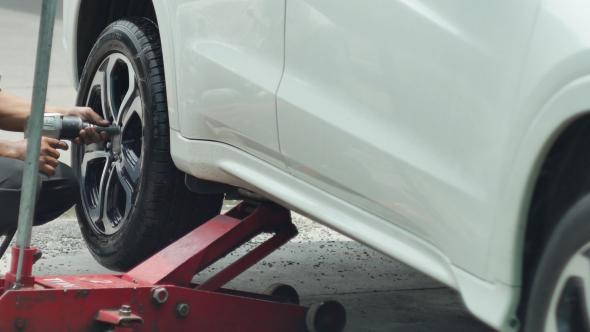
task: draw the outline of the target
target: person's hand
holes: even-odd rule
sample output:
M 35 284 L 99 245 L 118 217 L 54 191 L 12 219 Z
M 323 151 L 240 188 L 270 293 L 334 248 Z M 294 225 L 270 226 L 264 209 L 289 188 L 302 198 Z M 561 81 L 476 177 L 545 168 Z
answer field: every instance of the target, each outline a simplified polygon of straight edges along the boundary
M 101 126 L 108 126 L 109 122 L 96 113 L 89 107 L 74 107 L 67 110 L 65 115 L 74 116 L 78 116 L 84 121 L 93 124 Z M 72 141 L 74 144 L 79 145 L 97 143 L 108 140 L 110 136 L 105 132 L 97 133 L 93 128 L 88 127 L 80 131 L 79 136 L 81 136 Z
M 53 138 L 41 137 L 41 143 L 39 165 L 39 171 L 51 176 L 55 175 L 55 169 L 58 164 L 58 159 L 60 156 L 58 149 L 66 151 L 70 147 L 64 142 Z M 14 142 L 13 149 L 13 154 L 11 157 L 25 161 L 28 138 L 18 142 Z

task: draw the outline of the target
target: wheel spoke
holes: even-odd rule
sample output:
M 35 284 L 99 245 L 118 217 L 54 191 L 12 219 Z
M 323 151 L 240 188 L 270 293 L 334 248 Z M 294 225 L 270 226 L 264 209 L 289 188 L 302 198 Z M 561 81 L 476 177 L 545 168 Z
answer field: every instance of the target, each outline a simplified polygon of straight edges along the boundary
M 123 169 L 119 167 L 116 168 L 117 177 L 123 188 L 125 192 L 125 213 L 124 217 L 127 217 L 129 211 L 131 207 L 133 197 L 133 193 L 135 188 L 135 183 L 130 183 L 128 178 L 123 171 Z
M 590 289 L 590 260 L 588 254 L 577 253 L 569 260 L 560 277 L 554 290 L 544 331 L 549 332 L 575 331 L 586 332 L 590 332 L 590 313 L 589 309 Z
M 116 123 L 117 125 L 122 126 L 124 125 L 125 121 L 129 119 L 129 114 L 132 112 L 136 112 L 141 113 L 141 100 L 139 96 L 138 86 L 137 85 L 134 71 L 130 69 L 129 74 L 129 88 L 124 97 L 121 103 L 118 113 L 118 117 Z
M 110 113 L 110 108 L 108 104 L 106 92 L 107 92 L 107 79 L 105 71 L 100 68 L 95 74 L 91 84 L 85 105 L 92 107 L 95 112 L 104 117 L 105 115 Z M 106 59 L 101 68 L 105 67 L 108 62 Z
M 96 90 L 100 90 L 101 92 L 101 101 L 105 101 L 104 96 L 105 87 L 106 83 L 106 76 L 104 71 L 100 70 L 96 72 L 89 89 L 91 93 L 88 93 L 88 97 L 86 101 L 86 105 L 92 104 L 91 103 L 91 98 L 93 94 Z
M 108 235 L 114 234 L 116 231 L 116 227 L 113 227 L 113 225 L 110 220 L 108 214 L 107 216 L 106 212 L 103 212 L 105 216 L 102 220 L 101 226 L 102 225 L 104 229 L 104 231 L 103 232 Z M 116 172 L 111 172 L 110 175 L 109 180 L 110 180 Z M 105 206 L 106 208 L 106 203 Z
M 575 277 L 580 280 L 580 290 L 583 292 L 579 294 L 581 296 L 581 300 L 585 303 L 584 308 L 585 306 L 586 315 L 588 318 L 587 311 L 588 304 L 588 299 L 590 299 L 590 260 L 587 254 L 577 254 L 570 262 L 563 274 L 566 275 L 570 278 Z
M 115 56 L 111 56 L 106 60 L 111 60 L 107 62 L 106 75 L 106 87 L 107 87 L 105 95 L 106 95 L 106 103 L 108 111 L 108 116 L 107 120 L 114 121 L 116 118 L 113 108 L 113 84 L 112 73 L 116 60 Z
M 590 328 L 588 316 L 585 289 L 584 280 L 578 277 L 570 277 L 566 283 L 560 296 L 556 312 L 556 325 L 559 332 L 563 331 L 590 332 Z
M 141 166 L 142 132 L 142 103 L 141 98 L 137 96 L 129 108 L 122 114 L 121 121 L 122 128 L 121 143 L 122 150 L 121 152 L 122 164 L 126 173 L 128 174 L 131 180 L 135 183 L 139 177 Z
M 90 150 L 85 153 L 81 166 L 81 184 L 82 195 L 90 217 L 94 223 L 99 222 L 102 217 L 102 208 L 105 196 L 106 184 L 111 172 L 111 158 L 108 152 L 100 150 Z M 96 144 L 90 145 L 87 149 L 93 148 Z
M 551 314 L 547 317 L 545 325 L 544 332 L 559 332 L 557 328 L 556 315 L 552 314 Z M 552 312 L 554 311 L 549 311 Z
M 586 328 L 586 332 L 590 332 L 590 250 L 586 250 L 583 254 L 579 255 L 584 262 L 581 262 L 580 277 L 583 281 L 583 286 L 582 301 L 584 305 L 583 309 L 584 319 L 584 325 Z
M 122 163 L 124 171 L 131 181 L 133 187 L 135 188 L 137 179 L 139 178 L 141 167 L 141 158 L 139 158 L 132 152 L 130 150 L 124 149 L 124 153 L 122 155 Z
M 112 234 L 118 230 L 128 216 L 132 202 L 134 189 L 127 176 L 124 174 L 123 169 L 119 163 L 115 163 L 108 181 L 103 214 L 107 218 L 103 218 L 104 228 L 107 235 Z
M 143 119 L 142 110 L 142 102 L 140 97 L 137 93 L 134 97 L 131 104 L 126 108 L 124 110 L 121 114 L 119 122 L 119 125 L 123 127 L 124 128 L 129 122 L 133 117 L 135 115 L 141 120 Z
M 106 69 L 107 97 L 110 113 L 109 112 L 110 120 L 115 124 L 119 124 L 119 117 L 132 103 L 135 95 L 138 94 L 138 87 L 136 81 L 136 75 L 130 62 L 122 54 L 114 54 L 107 58 L 109 61 Z

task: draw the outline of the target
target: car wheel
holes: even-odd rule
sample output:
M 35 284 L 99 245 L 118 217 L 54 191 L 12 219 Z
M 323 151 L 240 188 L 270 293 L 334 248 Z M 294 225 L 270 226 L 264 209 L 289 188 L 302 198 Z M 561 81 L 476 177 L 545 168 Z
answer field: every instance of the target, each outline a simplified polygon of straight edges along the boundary
M 542 254 L 533 282 L 527 306 L 524 330 L 526 332 L 559 332 L 590 331 L 590 194 L 578 201 L 564 216 L 552 234 Z
M 141 18 L 132 18 L 117 21 L 108 26 L 99 37 L 90 54 L 82 74 L 76 105 L 88 106 L 113 124 L 121 127 L 121 135 L 113 137 L 107 142 L 79 147 L 72 153 L 72 165 L 81 182 L 80 202 L 75 207 L 82 233 L 90 251 L 99 263 L 112 270 L 125 271 L 135 266 L 157 251 L 219 213 L 224 195 L 198 195 L 188 190 L 184 182 L 184 174 L 174 166 L 170 153 L 169 125 L 162 55 L 157 26 L 151 21 Z

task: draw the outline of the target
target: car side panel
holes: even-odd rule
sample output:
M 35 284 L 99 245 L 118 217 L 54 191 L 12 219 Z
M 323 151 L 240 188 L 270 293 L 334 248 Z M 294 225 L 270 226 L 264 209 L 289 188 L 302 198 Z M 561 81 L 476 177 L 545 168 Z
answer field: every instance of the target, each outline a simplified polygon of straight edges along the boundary
M 509 0 L 460 1 L 412 0 L 378 1 L 288 0 L 287 8 L 285 73 L 277 97 L 281 149 L 290 171 L 298 177 L 410 231 L 437 246 L 457 265 L 482 278 L 486 278 L 488 244 L 496 198 L 504 149 L 513 142 L 507 141 L 506 133 L 510 128 L 519 81 L 536 12 L 537 0 L 516 1 Z
M 275 97 L 282 73 L 284 60 L 284 24 L 285 0 L 170 0 L 169 5 L 174 37 L 178 107 L 180 122 L 180 132 L 187 138 L 212 140 L 231 144 L 284 169 L 285 165 L 279 151 L 277 127 Z

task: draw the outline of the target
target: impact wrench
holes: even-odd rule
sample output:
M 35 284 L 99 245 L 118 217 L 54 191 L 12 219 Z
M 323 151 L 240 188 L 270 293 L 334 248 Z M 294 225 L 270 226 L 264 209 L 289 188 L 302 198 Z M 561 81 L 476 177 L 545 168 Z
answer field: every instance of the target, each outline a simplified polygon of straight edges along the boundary
M 112 137 L 120 134 L 121 130 L 119 126 L 97 126 L 84 121 L 80 118 L 76 116 L 65 116 L 59 113 L 44 113 L 42 136 L 60 140 L 64 139 L 68 140 L 72 140 L 79 137 L 80 130 L 90 127 L 99 133 L 105 131 Z M 26 117 L 24 129 L 24 137 L 28 139 L 29 133 L 29 116 Z M 50 178 L 46 173 L 40 172 L 42 180 L 46 180 Z
M 89 127 L 93 128 L 98 133 L 105 131 L 111 136 L 119 135 L 121 131 L 120 126 L 99 126 L 85 122 L 80 118 L 76 116 L 64 116 L 63 114 L 55 113 L 44 113 L 42 137 L 43 136 L 60 140 L 64 139 L 68 140 L 72 140 L 78 137 L 81 130 Z M 24 128 L 24 132 L 25 138 L 28 138 L 29 116 L 27 116 Z

